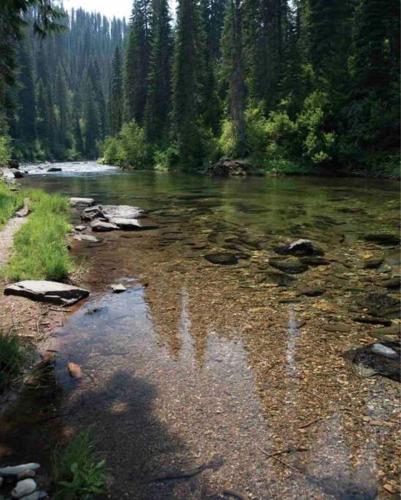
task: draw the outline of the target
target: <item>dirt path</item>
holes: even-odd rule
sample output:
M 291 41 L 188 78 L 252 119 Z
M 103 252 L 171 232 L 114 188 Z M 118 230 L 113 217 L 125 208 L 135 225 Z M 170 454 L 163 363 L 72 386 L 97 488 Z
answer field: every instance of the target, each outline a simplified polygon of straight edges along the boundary
M 2 268 L 8 261 L 11 255 L 13 244 L 13 240 L 14 236 L 20 227 L 27 221 L 27 217 L 15 217 L 10 219 L 4 228 L 0 232 L 0 268 Z

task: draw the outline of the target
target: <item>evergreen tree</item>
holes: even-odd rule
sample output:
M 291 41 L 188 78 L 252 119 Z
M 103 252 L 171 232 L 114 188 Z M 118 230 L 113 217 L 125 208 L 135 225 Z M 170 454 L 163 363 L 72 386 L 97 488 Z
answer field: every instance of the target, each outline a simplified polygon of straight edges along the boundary
M 129 31 L 126 55 L 125 72 L 125 117 L 126 121 L 135 120 L 139 125 L 143 123 L 144 116 L 147 97 L 147 91 L 151 36 L 151 0 L 135 0 L 134 3 L 131 24 Z
M 123 90 L 122 67 L 122 62 L 120 48 L 117 46 L 114 54 L 112 66 L 112 76 L 110 94 L 109 120 L 110 124 L 110 133 L 115 136 L 120 130 L 122 125 L 123 111 Z

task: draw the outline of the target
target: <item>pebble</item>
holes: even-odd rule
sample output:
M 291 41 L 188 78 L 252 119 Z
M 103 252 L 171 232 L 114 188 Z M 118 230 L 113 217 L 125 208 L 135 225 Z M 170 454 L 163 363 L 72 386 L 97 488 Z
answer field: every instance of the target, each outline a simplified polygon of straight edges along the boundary
M 21 481 L 18 481 L 15 487 L 12 491 L 11 494 L 13 498 L 21 498 L 31 494 L 32 493 L 37 489 L 37 485 L 35 481 L 32 479 L 25 479 Z
M 86 228 L 86 226 L 84 225 L 77 225 L 76 227 L 75 225 L 75 230 L 80 231 L 84 231 Z
M 78 378 L 78 379 L 82 377 L 82 374 L 80 366 L 77 364 L 72 362 L 68 362 L 68 369 L 69 373 L 72 378 Z
M 33 478 L 36 476 L 36 472 L 33 470 L 27 470 L 22 472 L 17 475 L 17 478 L 19 481 L 22 480 L 29 478 Z

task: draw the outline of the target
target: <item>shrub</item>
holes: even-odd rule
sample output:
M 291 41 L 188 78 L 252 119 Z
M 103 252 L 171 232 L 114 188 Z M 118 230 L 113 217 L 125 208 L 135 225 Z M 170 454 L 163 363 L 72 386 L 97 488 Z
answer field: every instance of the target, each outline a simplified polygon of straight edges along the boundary
M 24 279 L 46 279 L 61 280 L 66 278 L 72 267 L 72 263 L 65 240 L 66 234 L 70 229 L 67 212 L 67 200 L 59 195 L 49 195 L 38 191 L 30 193 L 32 212 L 27 223 L 23 225 L 14 238 L 14 252 L 5 270 L 5 274 L 8 278 L 17 280 Z
M 8 137 L 3 135 L 4 136 L 0 136 L 0 166 L 6 166 L 11 157 L 10 141 Z
M 54 461 L 53 470 L 56 489 L 55 499 L 66 500 L 83 500 L 91 498 L 104 492 L 105 486 L 105 475 L 104 470 L 105 462 L 97 458 L 94 448 L 94 444 L 91 433 L 88 429 L 78 434 L 68 445 L 64 450 L 57 450 L 54 457 Z
M 149 162 L 149 155 L 148 148 L 145 141 L 145 137 L 143 129 L 133 121 L 132 123 L 124 124 L 118 135 L 112 138 L 107 138 L 103 146 L 103 162 L 109 164 L 114 164 L 122 166 L 122 167 L 141 168 L 148 166 Z
M 21 194 L 11 191 L 7 186 L 7 185 L 0 181 L 0 227 L 6 223 L 13 215 L 17 209 L 22 203 L 22 198 Z
M 24 353 L 18 337 L 9 333 L 8 335 L 0 332 L 0 392 L 5 388 L 11 379 L 15 377 L 20 373 L 24 359 Z

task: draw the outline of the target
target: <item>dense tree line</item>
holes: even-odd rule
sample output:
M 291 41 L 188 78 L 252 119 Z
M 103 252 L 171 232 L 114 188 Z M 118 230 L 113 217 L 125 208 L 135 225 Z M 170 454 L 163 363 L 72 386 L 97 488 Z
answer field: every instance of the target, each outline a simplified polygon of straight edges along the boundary
M 399 142 L 399 77 L 400 61 L 398 0 L 179 0 L 173 23 L 167 0 L 134 0 L 131 19 L 128 28 L 124 22 L 78 11 L 67 17 L 67 30 L 43 40 L 37 39 L 29 29 L 26 39 L 14 42 L 17 53 L 17 85 L 7 86 L 8 125 L 15 149 L 22 157 L 95 158 L 102 153 L 105 161 L 133 167 L 180 168 L 199 171 L 223 156 L 247 158 L 258 167 L 290 172 L 324 166 L 336 171 L 342 168 L 384 170 L 398 164 Z
M 124 116 L 121 132 L 105 142 L 105 160 L 133 166 L 153 165 L 199 169 L 222 156 L 248 158 L 260 167 L 288 171 L 317 166 L 377 169 L 396 165 L 399 146 L 399 0 L 179 0 L 174 28 L 164 0 L 135 0 L 123 65 L 116 66 L 113 81 L 124 82 L 124 100 L 110 111 Z
M 115 133 L 121 126 L 122 121 L 110 121 L 111 114 L 110 110 L 120 98 L 121 91 L 112 80 L 112 68 L 117 71 L 116 65 L 122 52 L 126 27 L 125 22 L 117 19 L 110 21 L 99 14 L 89 14 L 80 9 L 64 15 L 63 21 L 64 29 L 43 39 L 35 35 L 30 19 L 34 14 L 31 10 L 24 15 L 28 25 L 24 30 L 25 36 L 15 42 L 16 61 L 13 84 L 7 87 L 7 117 L 9 133 L 12 139 L 14 155 L 26 159 L 58 159 L 97 158 L 99 144 L 107 134 Z

